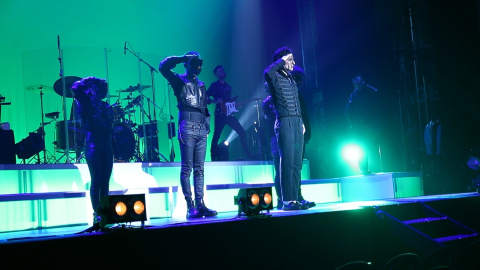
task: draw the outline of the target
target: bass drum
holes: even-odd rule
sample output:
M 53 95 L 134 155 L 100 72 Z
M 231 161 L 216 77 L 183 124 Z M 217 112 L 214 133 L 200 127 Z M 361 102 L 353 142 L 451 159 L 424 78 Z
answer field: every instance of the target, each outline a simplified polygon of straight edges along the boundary
M 120 162 L 128 162 L 133 156 L 135 152 L 135 148 L 136 144 L 134 134 L 129 125 L 122 123 L 114 123 L 113 130 L 113 136 L 112 147 L 115 161 Z

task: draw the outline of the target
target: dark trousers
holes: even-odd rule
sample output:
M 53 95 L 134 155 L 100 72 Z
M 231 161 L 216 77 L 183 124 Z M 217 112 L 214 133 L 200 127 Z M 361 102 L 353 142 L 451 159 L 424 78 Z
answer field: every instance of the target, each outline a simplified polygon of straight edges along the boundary
M 206 153 L 206 147 L 208 131 L 205 123 L 187 120 L 183 120 L 179 123 L 178 132 L 178 138 L 180 146 L 181 158 L 181 167 L 180 180 L 182 189 L 186 200 L 192 200 L 192 196 L 190 180 L 190 176 L 193 168 L 193 180 L 194 184 L 195 200 L 202 200 L 204 195 L 204 165 Z
M 271 151 L 273 159 L 275 173 L 274 178 L 274 182 L 275 190 L 277 194 L 278 198 L 278 201 L 282 201 L 282 193 L 280 181 L 280 175 L 279 171 L 280 161 L 280 156 L 276 139 L 275 135 L 274 137 L 271 137 Z M 298 195 L 298 200 L 300 201 L 304 200 L 301 190 L 301 182 L 299 182 Z
M 85 157 L 90 174 L 91 178 L 90 194 L 92 206 L 94 212 L 98 212 L 98 207 L 100 207 L 100 201 L 103 196 L 108 196 L 109 190 L 109 182 L 111 175 L 113 167 L 113 152 L 110 144 L 95 143 L 87 142 L 85 148 Z
M 246 137 L 246 133 L 245 131 L 237 119 L 237 118 L 231 115 L 227 116 L 220 114 L 215 114 L 215 127 L 213 137 L 211 143 L 211 156 L 212 160 L 217 160 L 216 150 L 218 145 L 218 142 L 224 127 L 227 125 L 231 127 L 238 134 L 244 151 L 248 158 L 250 154 L 248 147 Z
M 279 168 L 280 174 L 280 184 L 282 191 L 282 201 L 299 201 L 299 192 L 301 176 L 302 160 L 303 147 L 304 143 L 303 130 L 303 123 L 300 117 L 284 117 L 276 120 L 275 129 L 280 155 L 280 164 Z

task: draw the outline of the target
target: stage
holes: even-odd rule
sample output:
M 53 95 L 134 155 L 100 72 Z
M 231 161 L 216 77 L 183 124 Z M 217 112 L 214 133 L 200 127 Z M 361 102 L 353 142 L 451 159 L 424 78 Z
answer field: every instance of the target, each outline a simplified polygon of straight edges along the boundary
M 304 160 L 302 175 L 302 190 L 304 197 L 318 204 L 314 208 L 300 211 L 280 211 L 275 209 L 258 217 L 239 217 L 233 198 L 244 187 L 273 187 L 273 164 L 268 161 L 207 162 L 205 168 L 205 198 L 207 206 L 220 212 L 217 217 L 186 220 L 186 208 L 178 181 L 179 163 L 115 163 L 110 186 L 111 194 L 145 193 L 148 219 L 142 229 L 140 222 L 117 224 L 102 232 L 84 233 L 91 225 L 92 219 L 88 188 L 90 178 L 85 164 L 0 165 L 1 186 L 0 207 L 3 216 L 0 228 L 0 256 L 16 267 L 36 267 L 41 265 L 56 268 L 75 267 L 104 268 L 145 266 L 165 269 L 190 267 L 216 269 L 235 269 L 255 266 L 260 267 L 334 269 L 353 261 L 367 261 L 372 269 L 378 269 L 394 256 L 406 253 L 415 253 L 427 264 L 458 264 L 459 257 L 465 262 L 472 261 L 476 256 L 465 260 L 478 236 L 480 223 L 474 212 L 480 205 L 478 193 L 465 193 L 430 196 L 423 196 L 422 174 L 415 172 L 396 172 L 328 179 L 310 179 L 308 160 Z M 276 207 L 276 195 L 274 191 L 274 203 Z
M 87 224 L 92 222 L 92 210 L 89 195 L 90 177 L 86 163 L 76 163 L 74 164 L 32 164 L 0 165 L 0 210 L 7 218 L 5 222 L 0 223 L 0 232 L 5 232 Z M 302 182 L 302 193 L 306 199 L 320 203 L 348 202 L 421 196 L 423 192 L 421 174 L 414 172 L 379 173 L 366 176 L 356 176 L 326 179 L 310 179 L 309 160 L 304 160 L 301 176 Z M 175 218 L 184 216 L 186 209 L 179 181 L 180 162 L 166 162 L 164 163 L 114 163 L 110 186 L 110 194 L 146 194 L 147 213 L 149 218 Z M 233 198 L 241 188 L 266 186 L 273 186 L 274 168 L 271 161 L 230 161 L 226 162 L 205 162 L 205 192 L 204 199 L 209 207 L 220 212 L 236 211 L 236 207 L 233 203 Z M 273 190 L 274 203 L 276 206 L 276 194 Z
M 179 163 L 115 163 L 110 186 L 111 194 L 145 193 L 148 219 L 142 229 L 140 222 L 117 224 L 102 232 L 84 233 L 91 225 L 92 211 L 89 200 L 89 175 L 85 164 L 0 165 L 1 183 L 0 208 L 3 216 L 0 228 L 0 256 L 8 259 L 6 264 L 18 267 L 30 267 L 45 266 L 57 268 L 74 267 L 107 268 L 133 266 L 144 266 L 165 269 L 190 267 L 216 269 L 235 269 L 254 266 L 261 267 L 334 269 L 352 261 L 367 261 L 372 269 L 377 269 L 398 254 L 416 253 L 426 264 L 458 264 L 458 259 L 476 247 L 469 247 L 477 240 L 480 223 L 474 215 L 480 204 L 478 193 L 469 193 L 423 196 L 422 174 L 414 172 L 396 172 L 328 179 L 309 179 L 309 161 L 305 159 L 302 174 L 302 190 L 304 197 L 317 203 L 314 208 L 300 211 L 283 211 L 273 210 L 258 217 L 239 217 L 233 198 L 244 187 L 273 187 L 273 164 L 268 161 L 207 162 L 205 166 L 205 199 L 208 206 L 220 212 L 217 217 L 186 220 L 186 208 L 178 181 Z M 424 228 L 426 223 L 435 225 L 431 228 Z
M 378 269 L 395 256 L 406 253 L 417 253 L 425 264 L 436 264 L 457 263 L 460 257 L 465 264 L 465 254 L 470 254 L 472 245 L 478 237 L 476 231 L 480 230 L 480 221 L 474 215 L 480 204 L 480 197 L 475 193 L 463 193 L 432 196 L 357 202 L 322 203 L 311 209 L 291 212 L 273 210 L 260 217 L 238 217 L 236 212 L 222 212 L 217 217 L 188 220 L 184 218 L 157 218 L 148 220 L 142 230 L 138 221 L 124 227 L 117 225 L 102 232 L 82 233 L 89 225 L 71 226 L 4 233 L 0 234 L 0 255 L 9 266 L 21 267 L 78 268 L 82 267 L 111 269 L 115 267 L 150 267 L 165 269 L 193 267 L 204 269 L 237 269 L 246 267 L 334 269 L 349 262 L 358 261 L 370 262 L 371 269 Z M 438 210 L 469 233 L 462 232 L 457 244 L 431 240 L 443 238 L 438 233 L 444 234 L 453 231 L 436 228 L 436 233 L 414 233 L 402 232 L 386 217 L 392 213 L 398 217 L 413 214 L 412 208 L 426 207 Z M 427 223 L 433 223 L 432 217 L 424 217 Z M 468 260 L 474 261 L 479 256 L 475 255 Z M 477 252 L 478 244 L 472 248 Z M 412 223 L 403 220 L 404 225 Z

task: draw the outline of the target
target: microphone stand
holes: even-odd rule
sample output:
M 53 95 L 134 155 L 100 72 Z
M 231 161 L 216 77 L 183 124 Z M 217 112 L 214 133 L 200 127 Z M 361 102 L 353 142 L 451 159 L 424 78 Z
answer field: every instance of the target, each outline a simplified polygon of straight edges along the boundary
M 62 84 L 62 107 L 64 118 L 64 130 L 66 145 L 65 153 L 66 157 L 66 163 L 70 163 L 70 158 L 69 151 L 70 153 L 69 136 L 68 123 L 67 119 L 66 106 L 66 86 L 64 73 L 63 60 L 63 49 L 61 49 L 60 44 L 60 38 L 57 34 L 57 40 L 59 55 L 60 73 Z
M 143 130 L 144 138 L 144 152 L 147 160 L 145 161 L 150 161 L 151 155 L 149 155 L 149 149 L 148 144 L 146 138 L 146 129 L 145 125 L 144 116 L 146 114 L 143 108 L 144 103 L 144 99 L 143 90 L 141 79 L 141 63 L 143 63 L 147 65 L 150 69 L 151 73 L 152 87 L 152 92 L 154 100 L 155 98 L 155 89 L 154 72 L 159 72 L 140 57 L 140 53 L 136 53 L 132 50 L 130 49 L 126 46 L 128 42 L 125 42 L 124 51 L 125 55 L 127 50 L 129 52 L 138 59 L 139 82 L 139 91 L 141 98 L 140 102 L 141 118 L 141 126 Z M 154 120 L 155 118 L 155 108 L 154 110 Z M 151 119 L 150 115 L 149 117 L 148 115 L 149 119 Z M 151 139 L 153 140 L 153 136 Z

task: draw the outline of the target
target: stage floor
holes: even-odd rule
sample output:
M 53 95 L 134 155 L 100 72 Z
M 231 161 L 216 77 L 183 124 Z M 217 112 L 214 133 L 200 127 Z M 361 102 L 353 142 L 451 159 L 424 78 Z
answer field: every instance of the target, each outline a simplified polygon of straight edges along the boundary
M 343 211 L 355 210 L 379 206 L 396 205 L 400 205 L 410 203 L 425 202 L 439 200 L 458 199 L 463 198 L 478 197 L 480 194 L 476 193 L 467 193 L 447 194 L 394 199 L 390 199 L 369 201 L 322 203 L 318 204 L 314 207 L 307 210 L 295 211 L 286 211 L 273 209 L 268 213 L 264 212 L 265 216 L 259 218 L 272 218 L 305 215 Z M 90 225 L 81 225 L 61 226 L 54 228 L 35 229 L 0 233 L 0 244 L 8 242 L 21 241 L 36 241 L 38 240 L 81 235 L 98 234 L 106 233 L 110 230 L 122 229 L 122 224 L 117 224 L 108 229 L 104 232 L 86 233 L 81 233 L 90 227 Z M 252 217 L 238 216 L 238 212 L 222 212 L 216 217 L 192 219 L 180 218 L 155 218 L 145 221 L 145 230 L 182 226 L 191 226 L 195 225 L 228 222 L 239 220 L 252 219 Z M 133 222 L 126 225 L 125 229 L 138 229 L 142 226 L 140 222 Z
M 236 212 L 222 212 L 216 217 L 195 219 L 177 218 L 154 218 L 145 222 L 145 228 L 140 228 L 140 222 L 134 222 L 124 227 L 118 224 L 102 232 L 84 232 L 90 225 L 78 225 L 0 233 L 0 257 L 7 258 L 6 265 L 17 268 L 32 268 L 40 265 L 52 269 L 79 268 L 108 269 L 135 267 L 153 267 L 157 269 L 245 269 L 254 265 L 277 269 L 335 269 L 350 262 L 359 261 L 368 262 L 372 269 L 380 269 L 392 259 L 404 254 L 417 254 L 424 265 L 461 265 L 459 269 L 480 269 L 464 267 L 466 262 L 480 266 L 478 255 L 480 248 L 478 234 L 480 223 L 475 214 L 480 205 L 480 196 L 476 192 L 365 201 L 321 203 L 311 209 L 299 211 L 287 211 L 271 210 L 268 216 L 256 217 L 238 217 Z M 427 208 L 436 209 L 446 215 L 441 219 L 431 216 L 432 212 L 417 224 L 422 227 L 436 221 L 440 225 L 451 217 L 462 232 L 453 232 L 451 226 L 440 226 L 424 234 L 404 229 L 413 226 L 411 221 L 419 221 L 418 217 L 412 217 Z M 461 236 L 456 243 L 448 244 L 436 240 L 446 235 Z M 391 223 L 388 213 L 394 214 L 401 220 L 410 219 L 399 226 Z M 469 242 L 465 242 L 466 231 L 471 235 Z

